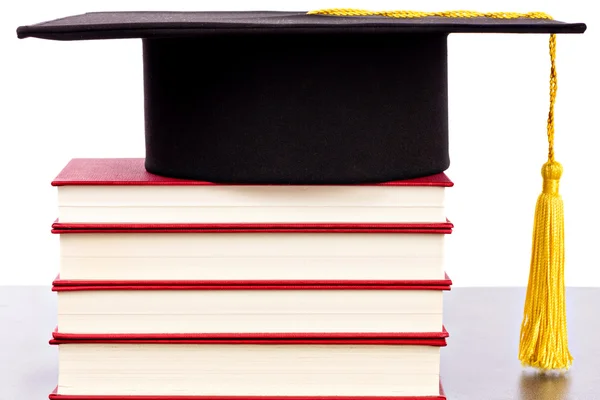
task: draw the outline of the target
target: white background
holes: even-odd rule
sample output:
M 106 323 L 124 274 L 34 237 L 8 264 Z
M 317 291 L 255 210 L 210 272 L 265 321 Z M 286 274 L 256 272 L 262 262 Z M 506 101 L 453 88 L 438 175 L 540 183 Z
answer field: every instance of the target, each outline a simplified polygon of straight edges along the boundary
M 142 63 L 141 40 L 62 42 L 16 38 L 16 27 L 89 11 L 186 10 L 284 10 L 300 11 L 332 7 L 433 10 L 468 9 L 483 11 L 545 11 L 559 20 L 588 23 L 588 31 L 583 35 L 560 35 L 558 42 L 559 89 L 556 110 L 556 155 L 565 168 L 560 190 L 565 198 L 567 247 L 566 283 L 572 286 L 600 286 L 598 180 L 600 142 L 598 124 L 600 81 L 598 77 L 599 40 L 594 0 L 551 1 L 511 0 L 482 2 L 474 0 L 456 1 L 264 1 L 127 1 L 123 0 L 81 1 L 24 1 L 5 3 L 0 19 L 0 209 L 3 213 L 0 246 L 0 284 L 25 284 L 48 285 L 58 272 L 58 238 L 50 234 L 50 226 L 56 215 L 56 192 L 49 184 L 66 163 L 73 157 L 144 157 Z M 456 286 L 523 286 L 527 284 L 533 210 L 541 185 L 540 168 L 546 158 L 546 126 L 549 62 L 546 35 L 452 34 L 449 39 L 450 144 L 451 167 L 447 172 L 456 185 L 448 193 L 448 215 L 456 229 L 448 239 L 447 270 Z

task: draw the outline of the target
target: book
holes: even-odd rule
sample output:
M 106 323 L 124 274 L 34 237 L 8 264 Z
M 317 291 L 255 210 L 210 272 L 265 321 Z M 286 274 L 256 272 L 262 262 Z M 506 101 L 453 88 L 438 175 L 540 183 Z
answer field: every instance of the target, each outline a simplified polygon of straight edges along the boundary
M 179 226 L 160 228 L 150 225 L 124 226 L 115 225 L 110 229 L 100 229 L 97 225 L 78 229 L 56 223 L 52 232 L 60 234 L 60 277 L 65 280 L 95 280 L 118 281 L 143 280 L 251 281 L 255 282 L 300 280 L 327 283 L 333 281 L 366 281 L 445 280 L 444 265 L 445 235 L 451 232 L 451 223 L 380 228 L 376 227 L 312 228 L 259 228 L 205 227 L 183 228 Z
M 175 399 L 188 397 L 233 398 L 320 398 L 324 397 L 418 399 L 422 397 L 437 399 L 443 398 L 440 392 L 440 348 L 446 345 L 445 339 L 389 339 L 369 340 L 361 339 L 331 340 L 323 339 L 301 340 L 195 340 L 188 339 L 144 341 L 132 337 L 127 340 L 116 340 L 109 337 L 96 340 L 52 340 L 51 344 L 58 344 L 59 380 L 55 398 L 76 399 L 90 397 L 97 399 L 136 396 L 140 398 Z
M 140 334 L 149 337 L 173 334 L 189 334 L 201 337 L 211 336 L 228 337 L 341 337 L 345 336 L 392 337 L 408 333 L 429 333 L 428 337 L 436 336 L 442 331 L 443 291 L 450 290 L 451 280 L 392 283 L 357 282 L 351 284 L 318 285 L 300 282 L 251 284 L 252 285 L 202 282 L 134 282 L 127 285 L 107 282 L 74 283 L 57 279 L 52 287 L 58 293 L 58 332 L 70 334 L 99 335 Z
M 215 184 L 208 182 L 162 177 L 148 173 L 144 167 L 144 159 L 72 159 L 52 182 L 58 192 L 59 221 L 66 223 L 288 223 L 443 223 L 446 219 L 444 209 L 445 188 L 454 185 L 444 173 L 426 177 L 378 184 L 341 185 L 249 185 Z

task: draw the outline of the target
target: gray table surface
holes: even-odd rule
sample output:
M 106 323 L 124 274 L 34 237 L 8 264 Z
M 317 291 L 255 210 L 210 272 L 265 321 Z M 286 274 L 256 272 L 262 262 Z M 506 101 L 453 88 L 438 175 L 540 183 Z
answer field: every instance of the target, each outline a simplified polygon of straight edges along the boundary
M 445 324 L 450 334 L 447 347 L 442 350 L 442 379 L 449 400 L 600 400 L 600 342 L 597 338 L 597 332 L 600 327 L 598 308 L 600 301 L 600 289 L 572 288 L 567 289 L 570 350 L 575 358 L 574 367 L 563 377 L 542 377 L 521 367 L 517 359 L 518 339 L 524 296 L 524 288 L 455 288 L 445 295 Z M 2 345 L 0 352 L 0 400 L 31 400 L 46 399 L 49 392 L 55 387 L 57 378 L 57 349 L 47 344 L 56 322 L 56 298 L 48 287 L 32 287 L 6 286 L 0 288 L 0 341 Z

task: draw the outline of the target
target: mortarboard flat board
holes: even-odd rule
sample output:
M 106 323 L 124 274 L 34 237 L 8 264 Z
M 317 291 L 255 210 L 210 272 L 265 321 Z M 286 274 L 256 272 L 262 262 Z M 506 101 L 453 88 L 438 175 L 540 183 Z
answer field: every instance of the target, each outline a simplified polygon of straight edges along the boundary
M 391 181 L 436 174 L 449 168 L 448 136 L 447 35 L 454 32 L 489 33 L 584 33 L 585 24 L 533 18 L 388 18 L 384 16 L 341 16 L 313 15 L 302 12 L 104 12 L 84 14 L 18 28 L 18 38 L 33 37 L 56 40 L 81 40 L 141 38 L 143 43 L 145 106 L 146 170 L 158 175 L 223 183 L 299 184 L 344 184 Z

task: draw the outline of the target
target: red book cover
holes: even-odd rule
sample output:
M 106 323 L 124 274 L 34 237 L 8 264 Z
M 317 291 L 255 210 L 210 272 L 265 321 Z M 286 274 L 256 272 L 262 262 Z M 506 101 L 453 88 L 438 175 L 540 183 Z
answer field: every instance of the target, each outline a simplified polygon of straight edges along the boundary
M 271 223 L 210 224 L 195 223 L 191 224 L 128 224 L 84 223 L 62 223 L 57 220 L 52 225 L 52 233 L 59 234 L 80 233 L 379 233 L 448 234 L 452 233 L 453 224 L 448 221 L 444 223 L 428 223 L 368 224 L 342 223 L 329 224 L 301 223 Z
M 49 343 L 53 345 L 85 343 L 106 344 L 190 344 L 205 345 L 209 344 L 240 345 L 382 345 L 393 346 L 397 345 L 410 346 L 423 346 L 446 347 L 446 337 L 407 337 L 366 338 L 358 336 L 341 338 L 311 337 L 277 338 L 267 334 L 262 337 L 246 338 L 232 338 L 228 339 L 215 337 L 196 337 L 192 334 L 175 337 L 168 335 L 152 339 L 146 339 L 137 334 L 124 334 L 117 336 L 104 334 L 91 337 L 84 335 L 73 334 L 67 339 L 58 339 L 52 338 Z
M 57 388 L 49 397 L 50 400 L 447 400 L 441 383 L 440 381 L 440 393 L 436 396 L 358 396 L 354 397 L 344 396 L 97 396 L 75 395 L 63 395 L 57 394 Z
M 143 158 L 91 158 L 87 159 L 72 159 L 52 182 L 52 186 L 81 185 L 149 185 L 178 186 L 193 185 L 197 186 L 204 185 L 215 185 L 214 183 L 165 177 L 152 174 L 146 171 Z M 431 176 L 406 180 L 372 184 L 361 184 L 372 186 L 427 186 L 450 187 L 454 185 L 444 173 Z
M 446 273 L 445 280 L 439 280 L 365 281 L 271 281 L 262 280 L 242 281 L 181 281 L 176 280 L 128 281 L 97 281 L 75 280 L 62 280 L 59 275 L 53 282 L 53 291 L 118 290 L 451 290 L 452 281 Z

